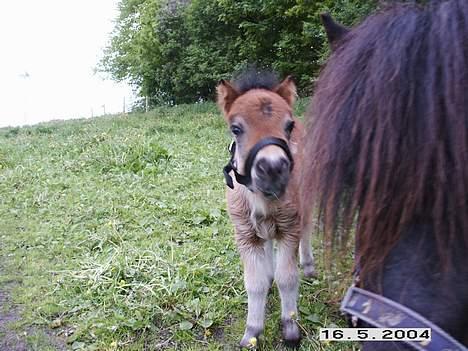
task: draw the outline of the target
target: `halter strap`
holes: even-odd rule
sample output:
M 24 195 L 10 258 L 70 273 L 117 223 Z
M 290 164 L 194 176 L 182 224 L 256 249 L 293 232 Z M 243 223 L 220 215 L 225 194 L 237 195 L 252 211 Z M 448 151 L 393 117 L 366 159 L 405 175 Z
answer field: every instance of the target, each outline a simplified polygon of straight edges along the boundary
M 398 303 L 383 296 L 352 286 L 348 290 L 341 304 L 340 310 L 345 313 L 355 317 L 375 327 L 382 328 L 431 328 L 431 342 L 400 341 L 412 346 L 415 350 L 428 351 L 439 351 L 443 350 L 452 351 L 468 351 L 468 349 L 439 327 L 414 311 Z
M 290 162 L 290 171 L 292 171 L 294 164 L 292 154 L 287 143 L 282 139 L 274 137 L 266 137 L 255 144 L 249 152 L 246 160 L 244 169 L 245 175 L 238 173 L 237 168 L 234 163 L 236 148 L 236 144 L 233 140 L 229 148 L 231 156 L 229 163 L 223 168 L 223 172 L 227 186 L 234 190 L 234 186 L 232 178 L 229 174 L 232 170 L 238 183 L 248 187 L 252 183 L 251 172 L 256 156 L 260 150 L 267 146 L 272 145 L 280 147 L 284 151 Z

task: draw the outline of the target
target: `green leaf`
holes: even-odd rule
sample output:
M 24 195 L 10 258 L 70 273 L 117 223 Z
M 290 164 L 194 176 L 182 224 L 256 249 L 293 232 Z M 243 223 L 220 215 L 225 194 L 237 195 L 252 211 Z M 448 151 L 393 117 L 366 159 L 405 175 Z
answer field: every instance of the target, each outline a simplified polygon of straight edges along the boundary
M 176 292 L 180 290 L 182 290 L 186 288 L 187 287 L 187 283 L 185 281 L 181 280 L 176 280 L 176 282 L 171 286 L 170 290 L 175 293 Z
M 310 314 L 312 315 L 308 315 L 304 318 L 307 320 L 313 323 L 318 324 L 320 323 L 320 319 L 318 315 L 316 314 Z
M 80 350 L 85 348 L 85 344 L 84 342 L 80 342 L 76 341 L 74 342 L 73 342 L 72 346 L 72 350 Z
M 212 327 L 213 321 L 214 320 L 208 319 L 204 319 L 203 321 L 199 322 L 200 326 L 201 326 L 206 329 L 210 327 L 211 325 Z
M 196 225 L 202 224 L 206 219 L 206 218 L 207 217 L 197 216 L 193 219 L 193 223 Z
M 179 329 L 182 330 L 191 330 L 193 328 L 193 324 L 191 322 L 187 321 L 183 321 L 179 323 Z
M 220 209 L 216 208 L 215 208 L 210 211 L 210 216 L 213 218 L 217 218 L 221 217 L 221 213 Z

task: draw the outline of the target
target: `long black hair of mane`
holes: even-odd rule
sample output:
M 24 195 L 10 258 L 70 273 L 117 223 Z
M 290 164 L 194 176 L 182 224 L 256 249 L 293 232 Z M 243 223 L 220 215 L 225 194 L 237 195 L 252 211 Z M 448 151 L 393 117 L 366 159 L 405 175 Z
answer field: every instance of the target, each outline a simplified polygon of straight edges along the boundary
M 358 259 L 365 273 L 381 266 L 384 259 L 409 224 L 415 222 L 430 223 L 434 231 L 441 260 L 446 263 L 453 245 L 468 245 L 468 0 L 448 0 L 432 2 L 425 6 L 413 4 L 393 4 L 381 10 L 347 33 L 335 49 L 319 77 L 308 115 L 305 148 L 304 199 L 313 201 L 324 224 L 325 237 L 332 242 L 356 229 Z

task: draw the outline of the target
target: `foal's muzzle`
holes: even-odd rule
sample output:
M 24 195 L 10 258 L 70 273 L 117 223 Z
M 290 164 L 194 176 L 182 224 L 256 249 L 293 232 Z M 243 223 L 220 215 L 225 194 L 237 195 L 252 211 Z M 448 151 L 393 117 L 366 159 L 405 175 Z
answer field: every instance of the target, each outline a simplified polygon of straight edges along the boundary
M 256 187 L 268 198 L 280 198 L 284 193 L 288 184 L 291 167 L 291 163 L 287 158 L 281 157 L 281 158 L 273 160 L 265 158 L 258 159 L 254 167 L 255 177 L 254 176 Z
M 244 175 L 238 173 L 237 168 L 234 163 L 236 148 L 236 142 L 232 143 L 229 150 L 231 154 L 231 158 L 228 164 L 224 167 L 223 171 L 227 186 L 233 189 L 234 187 L 233 181 L 229 173 L 233 171 L 238 183 L 243 185 L 251 189 L 252 181 L 252 170 L 257 155 L 260 150 L 270 145 L 277 146 L 283 150 L 287 158 L 279 159 L 277 163 L 263 159 L 259 159 L 255 165 L 255 170 L 257 177 L 261 182 L 260 187 L 262 192 L 269 197 L 279 197 L 284 193 L 290 174 L 294 166 L 294 161 L 288 145 L 286 141 L 282 139 L 273 137 L 268 137 L 260 140 L 257 144 L 256 143 L 248 153 L 244 168 Z M 262 189 L 262 184 L 266 187 Z

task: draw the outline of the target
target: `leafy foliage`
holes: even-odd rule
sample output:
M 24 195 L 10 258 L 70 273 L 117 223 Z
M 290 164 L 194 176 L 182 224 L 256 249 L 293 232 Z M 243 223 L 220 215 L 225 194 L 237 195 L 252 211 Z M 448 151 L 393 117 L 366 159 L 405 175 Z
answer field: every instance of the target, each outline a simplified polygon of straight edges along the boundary
M 378 0 L 257 0 L 211 0 L 169 1 L 179 6 L 169 6 L 166 0 L 121 0 L 119 7 L 120 13 L 109 45 L 106 49 L 100 68 L 117 80 L 127 79 L 136 87 L 140 95 L 151 97 L 152 104 L 193 102 L 212 98 L 217 80 L 230 77 L 232 73 L 251 63 L 277 70 L 281 75 L 292 74 L 296 79 L 301 95 L 309 94 L 315 76 L 329 51 L 319 17 L 320 12 L 330 12 L 345 24 L 352 25 L 376 7 Z
M 101 65 L 114 79 L 119 80 L 127 79 L 134 85 L 138 87 L 142 95 L 154 94 L 152 73 L 160 63 L 160 54 L 161 52 L 159 42 L 155 29 L 157 24 L 155 15 L 159 10 L 159 0 L 124 0 L 119 3 L 119 14 L 110 44 L 105 50 Z

